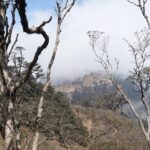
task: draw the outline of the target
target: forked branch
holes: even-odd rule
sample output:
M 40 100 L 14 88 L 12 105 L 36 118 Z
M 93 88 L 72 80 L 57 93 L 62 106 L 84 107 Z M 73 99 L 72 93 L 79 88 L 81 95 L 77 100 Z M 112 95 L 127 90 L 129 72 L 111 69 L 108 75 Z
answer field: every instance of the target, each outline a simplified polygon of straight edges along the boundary
M 146 7 L 148 2 L 148 0 L 136 0 L 137 2 L 132 1 L 134 0 L 126 0 L 131 4 L 132 4 L 140 9 L 141 12 L 146 21 L 149 28 L 150 28 L 150 23 L 149 18 L 146 11 Z

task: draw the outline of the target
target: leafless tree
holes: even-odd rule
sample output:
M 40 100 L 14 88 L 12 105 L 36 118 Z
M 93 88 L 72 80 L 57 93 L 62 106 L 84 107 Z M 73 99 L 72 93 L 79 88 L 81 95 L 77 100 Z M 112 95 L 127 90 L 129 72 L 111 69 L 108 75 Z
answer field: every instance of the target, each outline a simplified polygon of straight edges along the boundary
M 116 88 L 120 94 L 125 100 L 129 105 L 138 121 L 144 134 L 149 145 L 150 145 L 150 121 L 149 100 L 147 95 L 149 80 L 146 80 L 145 75 L 143 72 L 145 70 L 147 61 L 149 60 L 150 56 L 148 50 L 150 41 L 149 37 L 149 33 L 146 32 L 145 34 L 143 33 L 144 31 L 135 34 L 137 39 L 137 43 L 133 43 L 136 45 L 132 45 L 127 41 L 126 41 L 128 44 L 130 48 L 132 55 L 133 53 L 135 67 L 134 68 L 132 72 L 132 82 L 134 82 L 134 83 L 139 90 L 140 96 L 139 100 L 140 100 L 145 108 L 145 112 L 146 116 L 145 115 L 147 126 L 145 126 L 143 121 L 140 115 L 137 111 L 135 106 L 133 104 L 131 99 L 127 97 L 127 96 L 122 88 L 115 79 L 114 76 L 114 74 L 118 69 L 119 62 L 115 59 L 116 65 L 117 66 L 115 70 L 114 70 L 111 62 L 109 57 L 108 48 L 108 41 L 104 38 L 105 40 L 102 41 L 102 47 L 98 47 L 98 50 L 101 50 L 99 54 L 97 51 L 97 47 L 96 44 L 102 35 L 100 32 L 94 31 L 89 31 L 88 34 L 90 38 L 92 48 L 97 58 L 98 63 L 100 63 L 106 74 L 108 78 L 113 84 Z M 96 35 L 96 40 L 93 40 L 93 36 L 95 39 L 95 33 Z
M 29 27 L 29 21 L 26 14 L 26 0 L 5 0 L 0 2 L 0 78 L 0 82 L 1 88 L 0 89 L 1 97 L 5 97 L 5 101 L 1 101 L 1 105 L 3 115 L 2 119 L 0 123 L 2 136 L 5 141 L 5 150 L 11 150 L 15 149 L 17 150 L 21 149 L 20 133 L 19 128 L 19 122 L 16 117 L 15 119 L 14 110 L 17 109 L 15 106 L 16 100 L 16 95 L 18 91 L 26 82 L 29 78 L 32 73 L 32 71 L 40 56 L 43 51 L 47 48 L 49 41 L 49 37 L 44 28 L 52 19 L 51 16 L 47 21 L 43 21 L 39 26 L 35 27 Z M 12 35 L 15 24 L 15 13 L 18 12 L 19 17 L 21 21 L 21 25 L 25 33 L 30 34 L 34 34 L 39 35 L 43 37 L 43 42 L 37 48 L 33 58 L 30 63 L 26 72 L 25 75 L 20 77 L 17 82 L 13 82 L 13 75 L 9 74 L 9 67 L 10 57 L 16 44 L 18 40 L 18 34 L 15 40 L 12 44 L 11 38 L 12 40 Z M 48 88 L 50 84 L 50 75 L 52 66 L 54 62 L 59 43 L 61 28 L 62 23 L 68 13 L 74 5 L 76 0 L 66 0 L 64 1 L 60 0 L 56 0 L 57 26 L 56 38 L 52 56 L 48 59 L 50 60 L 48 67 L 47 76 L 47 80 L 44 86 L 39 103 L 37 111 L 37 116 L 35 120 L 35 133 L 33 143 L 33 150 L 36 150 L 38 145 L 39 132 L 38 131 L 38 122 L 42 115 L 43 107 L 44 95 Z M 11 15 L 12 21 L 9 25 L 8 16 L 8 12 L 11 8 Z
M 76 0 L 66 0 L 65 2 L 61 0 L 57 0 L 56 3 L 56 9 L 55 9 L 57 16 L 57 27 L 55 43 L 53 48 L 53 52 L 48 65 L 47 72 L 47 78 L 44 86 L 42 91 L 42 95 L 41 95 L 38 107 L 38 110 L 36 119 L 35 124 L 36 122 L 36 133 L 34 137 L 33 146 L 33 150 L 36 150 L 37 148 L 39 135 L 38 128 L 38 122 L 41 117 L 42 117 L 43 107 L 44 95 L 47 91 L 49 86 L 50 86 L 51 82 L 50 78 L 52 66 L 54 62 L 58 48 L 60 40 L 61 28 L 63 22 L 67 14 L 69 13 L 71 9 L 74 5 Z
M 131 75 L 129 78 L 132 83 L 137 87 L 140 94 L 140 98 L 139 99 L 142 103 L 145 109 L 146 127 L 140 115 L 137 111 L 135 106 L 133 104 L 131 99 L 129 99 L 125 93 L 122 88 L 113 77 L 113 73 L 115 72 L 113 69 L 112 64 L 109 57 L 108 50 L 108 42 L 107 38 L 102 38 L 103 40 L 102 42 L 101 40 L 102 46 L 98 48 L 97 44 L 103 33 L 98 31 L 90 31 L 89 30 L 88 35 L 90 39 L 90 44 L 97 58 L 98 63 L 100 63 L 106 74 L 109 79 L 129 105 L 138 121 L 144 134 L 149 146 L 150 146 L 150 107 L 148 94 L 150 82 L 149 81 L 150 77 L 149 72 L 149 68 L 148 63 L 149 65 L 150 54 L 149 50 L 150 46 L 150 31 L 149 33 L 150 24 L 148 16 L 146 11 L 146 7 L 148 3 L 148 0 L 126 0 L 130 3 L 139 8 L 148 26 L 148 30 L 146 27 L 145 29 L 135 33 L 136 41 L 132 45 L 128 40 L 124 39 L 128 45 L 132 54 L 134 61 L 133 63 L 134 65 L 133 71 L 131 71 Z M 116 64 L 116 72 L 118 69 L 119 61 L 115 58 Z M 99 51 L 100 50 L 101 50 L 99 54 L 97 51 L 97 47 Z

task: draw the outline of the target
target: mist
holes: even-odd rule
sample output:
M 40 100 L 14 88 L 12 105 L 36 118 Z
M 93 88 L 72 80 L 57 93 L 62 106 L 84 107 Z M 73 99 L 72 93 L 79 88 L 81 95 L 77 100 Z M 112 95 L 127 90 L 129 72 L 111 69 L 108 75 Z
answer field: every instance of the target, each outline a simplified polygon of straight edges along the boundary
M 62 32 L 60 44 L 54 65 L 52 69 L 52 73 L 51 78 L 54 83 L 62 81 L 60 80 L 72 80 L 90 72 L 101 72 L 102 70 L 101 66 L 97 63 L 96 58 L 90 47 L 88 37 L 86 33 L 90 30 L 97 30 L 105 32 L 105 35 L 109 36 L 110 40 L 109 45 L 109 53 L 111 57 L 111 63 L 115 68 L 115 63 L 114 59 L 115 57 L 120 61 L 119 68 L 119 74 L 127 75 L 129 71 L 133 68 L 132 61 L 132 57 L 130 53 L 127 45 L 122 38 L 125 38 L 132 42 L 134 41 L 134 32 L 140 30 L 146 26 L 146 23 L 142 17 L 140 11 L 130 4 L 125 0 L 107 0 L 103 1 L 93 0 L 86 0 L 81 3 L 77 3 L 70 14 L 67 17 L 64 23 L 62 28 Z M 27 35 L 23 33 L 18 21 L 17 25 L 18 27 L 14 34 L 20 32 L 18 45 L 25 47 L 26 51 L 25 50 L 24 54 L 27 60 L 30 61 L 38 44 L 42 42 L 42 38 L 33 36 L 29 40 Z M 46 72 L 48 61 L 51 56 L 55 38 L 56 26 L 56 19 L 54 16 L 52 22 L 45 27 L 50 36 L 50 42 L 48 47 L 42 54 L 39 59 L 39 63 L 43 68 Z M 42 22 L 43 20 L 48 18 L 51 14 L 55 14 L 53 8 L 50 10 L 39 10 L 41 9 L 31 10 L 28 14 L 30 21 L 30 26 L 35 26 Z

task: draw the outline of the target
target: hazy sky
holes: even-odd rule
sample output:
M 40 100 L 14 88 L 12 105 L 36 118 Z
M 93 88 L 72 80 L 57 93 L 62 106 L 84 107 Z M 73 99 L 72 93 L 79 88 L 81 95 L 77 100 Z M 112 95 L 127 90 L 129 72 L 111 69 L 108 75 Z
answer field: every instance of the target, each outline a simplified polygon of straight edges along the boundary
M 61 41 L 55 62 L 52 71 L 52 79 L 54 80 L 63 78 L 67 80 L 68 79 L 77 77 L 91 71 L 100 71 L 101 69 L 100 65 L 95 61 L 95 57 L 88 43 L 89 41 L 87 34 L 86 34 L 88 30 L 97 30 L 105 32 L 110 38 L 109 48 L 111 57 L 117 57 L 120 61 L 120 72 L 127 73 L 131 66 L 131 57 L 129 53 L 127 44 L 123 41 L 122 37 L 128 39 L 132 41 L 134 40 L 134 32 L 139 30 L 143 28 L 146 24 L 139 10 L 135 7 L 130 4 L 125 0 L 84 0 L 77 3 L 67 17 L 63 25 L 62 30 Z M 47 31 L 50 36 L 50 41 L 49 46 L 40 57 L 39 63 L 46 69 L 47 68 L 48 60 L 51 55 L 52 48 L 54 44 L 55 34 L 56 28 L 55 26 L 56 22 L 54 10 L 54 1 L 48 0 L 34 0 L 30 1 L 28 0 L 28 13 L 29 21 L 31 26 L 36 26 L 51 15 L 53 16 L 53 20 L 50 24 L 45 27 Z M 18 22 L 15 32 L 20 34 L 18 45 L 22 46 L 26 48 L 25 54 L 28 60 L 31 59 L 37 46 L 42 42 L 42 38 L 37 36 L 28 36 L 22 32 L 22 30 Z

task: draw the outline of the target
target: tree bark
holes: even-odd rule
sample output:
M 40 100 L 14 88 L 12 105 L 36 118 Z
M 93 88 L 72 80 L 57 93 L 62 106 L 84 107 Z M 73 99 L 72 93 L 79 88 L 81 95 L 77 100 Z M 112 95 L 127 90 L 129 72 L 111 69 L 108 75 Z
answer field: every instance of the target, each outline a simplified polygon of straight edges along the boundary
M 13 141 L 14 128 L 14 124 L 12 116 L 12 114 L 11 114 L 14 107 L 12 100 L 9 100 L 8 109 L 8 113 L 7 111 L 8 115 L 7 113 L 8 116 L 6 120 L 5 129 L 5 150 L 14 150 Z
M 38 144 L 39 134 L 38 130 L 35 134 L 33 141 L 33 143 L 32 150 L 37 150 Z

